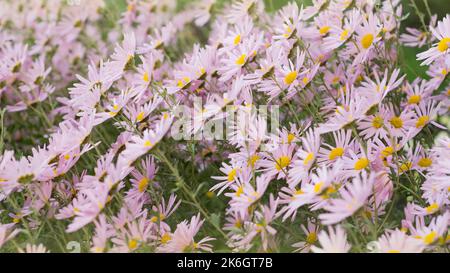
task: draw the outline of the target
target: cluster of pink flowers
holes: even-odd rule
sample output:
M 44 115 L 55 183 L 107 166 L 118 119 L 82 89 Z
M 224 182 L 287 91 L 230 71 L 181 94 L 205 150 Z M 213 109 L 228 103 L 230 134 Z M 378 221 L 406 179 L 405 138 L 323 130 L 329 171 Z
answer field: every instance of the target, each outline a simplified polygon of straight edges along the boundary
M 263 0 L 237 0 L 227 4 L 206 0 L 191 3 L 178 12 L 175 0 L 128 0 L 126 9 L 109 29 L 105 24 L 109 9 L 102 0 L 81 1 L 81 5 L 69 5 L 61 1 L 20 0 L 3 2 L 0 11 L 0 101 L 6 110 L 4 126 L 6 133 L 17 112 L 36 112 L 49 122 L 44 144 L 27 151 L 4 150 L 0 156 L 0 247 L 19 247 L 18 252 L 64 251 L 69 238 L 83 238 L 86 252 L 210 252 L 218 249 L 230 251 L 371 252 L 369 242 L 374 242 L 378 252 L 448 252 L 450 241 L 450 141 L 447 115 L 450 108 L 450 86 L 447 76 L 450 67 L 450 14 L 443 18 L 431 17 L 428 29 L 407 28 L 402 34 L 403 8 L 399 0 L 383 1 L 379 4 L 366 0 L 314 0 L 312 6 L 299 6 L 293 1 L 274 13 L 266 12 Z M 190 107 L 198 117 L 188 131 L 194 136 L 212 121 L 226 120 L 225 108 L 245 112 L 247 119 L 235 121 L 225 140 L 174 140 L 170 134 L 173 124 L 180 119 L 175 110 L 180 105 Z M 401 52 L 404 46 L 421 48 L 417 58 L 427 69 L 426 75 L 418 75 L 412 82 Z M 268 133 L 267 116 L 252 109 L 261 105 L 278 105 L 280 110 L 279 127 Z M 42 229 L 57 233 L 60 246 L 52 248 L 37 236 Z M 44 245 L 27 244 L 31 235 Z

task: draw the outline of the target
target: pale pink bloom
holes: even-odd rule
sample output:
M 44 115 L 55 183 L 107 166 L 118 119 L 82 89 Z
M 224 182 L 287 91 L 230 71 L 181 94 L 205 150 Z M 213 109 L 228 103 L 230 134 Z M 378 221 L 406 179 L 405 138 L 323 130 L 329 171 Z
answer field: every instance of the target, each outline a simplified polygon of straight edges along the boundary
M 431 79 L 428 81 L 427 86 L 430 89 L 434 90 L 439 88 L 442 83 L 447 77 L 448 74 L 450 70 L 450 54 L 447 54 L 447 55 L 440 57 L 433 62 L 429 67 L 426 73 Z
M 216 0 L 202 0 L 198 5 L 194 15 L 195 19 L 195 24 L 200 27 L 204 26 L 210 19 L 211 15 L 211 11 L 214 4 L 215 4 Z
M 295 219 L 298 208 L 306 204 L 316 203 L 313 206 L 313 210 L 321 207 L 326 203 L 322 202 L 330 198 L 330 194 L 335 192 L 336 190 L 334 183 L 337 175 L 342 166 L 341 162 L 338 160 L 331 170 L 326 167 L 316 169 L 316 173 L 312 173 L 307 177 L 303 178 L 301 187 L 300 189 L 290 188 L 282 188 L 279 196 L 281 197 L 280 204 L 287 204 L 277 213 L 284 214 L 283 221 L 285 221 L 289 216 L 293 220 Z
M 279 21 L 276 25 L 274 32 L 274 40 L 288 39 L 299 36 L 302 25 L 304 11 L 302 6 L 299 10 L 298 4 L 294 2 L 290 2 L 279 11 Z
M 325 164 L 329 165 L 335 162 L 348 154 L 348 150 L 353 142 L 352 138 L 352 134 L 350 130 L 341 130 L 333 132 L 334 146 L 324 142 L 319 150 L 318 159 L 318 164 Z
M 375 158 L 375 149 L 374 151 L 375 146 L 370 139 L 367 143 L 367 148 L 363 147 L 361 143 L 354 142 L 353 149 L 349 149 L 348 156 L 343 157 L 343 169 L 342 174 L 346 177 L 355 177 L 361 174 L 367 174 L 368 170 L 372 167 L 371 165 Z
M 372 173 L 370 176 L 362 175 L 362 178 L 357 177 L 353 179 L 351 183 L 346 184 L 345 188 L 341 188 L 339 192 L 341 196 L 340 198 L 330 199 L 329 203 L 323 208 L 328 212 L 318 215 L 323 224 L 327 225 L 339 223 L 346 218 L 352 215 L 362 207 L 366 204 L 369 197 L 372 193 L 372 189 L 374 181 L 374 176 Z
M 122 46 L 116 44 L 115 52 L 111 57 L 112 61 L 105 63 L 105 68 L 107 72 L 108 77 L 115 80 L 119 79 L 122 75 L 124 71 L 128 69 L 134 65 L 134 61 L 136 50 L 136 39 L 135 34 L 132 32 L 124 34 L 124 38 Z
M 135 251 L 143 245 L 147 244 L 149 240 L 153 238 L 152 233 L 152 227 L 150 223 L 146 217 L 147 215 L 146 210 L 141 216 L 134 220 L 127 223 L 125 227 L 120 228 L 120 230 L 116 232 L 115 236 L 110 240 L 115 244 L 111 252 L 131 252 Z
M 324 49 L 331 51 L 337 48 L 346 43 L 348 39 L 352 37 L 357 27 L 360 23 L 362 21 L 362 17 L 361 12 L 357 9 L 353 9 L 347 17 L 344 17 L 344 23 L 342 27 L 338 25 L 331 26 L 328 36 L 324 38 Z
M 305 239 L 292 245 L 292 247 L 296 248 L 295 252 L 307 253 L 310 252 L 312 246 L 317 242 L 318 238 L 318 234 L 320 230 L 320 228 L 314 220 L 308 217 L 307 222 L 307 227 L 302 224 L 300 228 L 304 231 Z
M 378 44 L 381 39 L 379 35 L 382 29 L 381 24 L 377 16 L 370 12 L 368 12 L 368 17 L 363 16 L 362 25 L 359 25 L 356 29 L 356 45 L 349 43 L 349 51 L 357 53 L 353 62 L 355 66 L 363 63 L 367 60 L 371 58 L 371 55 L 374 51 Z
M 433 120 L 437 118 L 437 112 L 440 107 L 439 103 L 432 100 L 427 100 L 429 101 L 421 103 L 418 105 L 414 106 L 414 109 L 416 113 L 415 126 L 416 129 L 421 129 L 430 123 L 439 128 L 444 130 L 448 130 L 445 126 L 441 125 Z
M 392 91 L 396 89 L 402 82 L 405 76 L 399 77 L 400 69 L 395 69 L 389 77 L 388 74 L 388 70 L 385 70 L 383 79 L 380 80 L 378 72 L 374 70 L 375 81 L 371 80 L 370 78 L 366 78 L 365 80 L 358 89 L 358 93 L 365 97 L 367 105 L 366 106 L 367 111 L 369 111 L 381 103 L 386 96 Z
M 181 203 L 181 199 L 177 201 L 177 197 L 175 194 L 171 194 L 168 201 L 167 200 L 167 205 L 164 198 L 163 197 L 160 203 L 161 204 L 155 205 L 152 207 L 152 212 L 153 216 L 150 219 L 151 222 L 159 225 L 160 229 L 165 230 L 170 230 L 170 228 L 166 222 L 165 224 L 165 220 L 177 210 Z
M 137 67 L 137 71 L 138 73 L 135 77 L 133 84 L 133 88 L 137 94 L 135 101 L 141 99 L 145 94 L 145 93 L 150 86 L 150 83 L 154 80 L 154 72 L 157 62 L 163 61 L 161 56 L 159 59 L 157 55 L 151 52 L 143 56 L 139 56 L 142 64 Z
M 206 237 L 201 240 L 197 242 L 194 239 L 194 238 L 203 224 L 204 220 L 200 220 L 200 214 L 192 217 L 190 222 L 186 221 L 186 220 L 178 224 L 176 229 L 167 244 L 158 247 L 157 251 L 162 252 L 178 253 L 187 252 L 197 252 L 204 251 L 211 252 L 212 248 L 210 244 L 206 243 L 216 239 L 210 237 Z
M 448 199 L 447 195 L 443 193 L 440 193 L 439 195 L 432 197 L 428 199 L 428 206 L 423 207 L 419 205 L 414 204 L 414 210 L 412 213 L 415 215 L 424 216 L 428 215 L 432 215 L 438 213 L 445 207 L 445 203 Z
M 253 35 L 241 43 L 235 48 L 231 50 L 224 52 L 225 57 L 222 58 L 222 64 L 218 70 L 221 76 L 220 80 L 225 82 L 229 80 L 235 76 L 239 76 L 243 74 L 245 67 L 248 63 L 252 62 L 256 56 L 262 45 L 263 40 L 263 35 Z
M 92 238 L 92 242 L 90 251 L 94 253 L 101 253 L 106 252 L 107 244 L 109 239 L 114 236 L 115 232 L 112 226 L 108 223 L 107 224 L 106 218 L 104 214 L 101 214 L 98 218 L 98 220 L 94 221 L 95 227 L 95 234 Z
M 92 62 L 88 65 L 88 78 L 85 78 L 79 75 L 75 75 L 80 82 L 74 83 L 73 87 L 69 88 L 70 100 L 70 105 L 76 109 L 88 108 L 90 109 L 94 108 L 96 104 L 100 101 L 100 95 L 105 93 L 111 86 L 113 82 L 107 74 L 105 66 L 101 60 L 99 65 Z
M 130 142 L 126 143 L 126 147 L 124 151 L 119 155 L 118 162 L 122 165 L 126 165 L 131 166 L 133 162 L 146 153 L 152 149 L 164 136 L 170 128 L 171 125 L 174 118 L 174 116 L 166 112 L 162 114 L 162 115 L 159 121 L 156 122 L 156 128 L 152 129 L 148 129 L 144 131 L 142 137 L 137 135 L 132 136 Z
M 265 50 L 265 56 L 258 60 L 259 66 L 254 72 L 249 74 L 245 75 L 244 80 L 250 84 L 255 85 L 262 86 L 271 84 L 271 79 L 264 84 L 265 80 L 273 75 L 277 66 L 281 60 L 285 59 L 284 55 L 285 51 L 283 47 L 274 44 L 269 47 Z M 263 91 L 259 87 L 257 91 Z
M 0 248 L 8 241 L 14 238 L 20 231 L 19 229 L 14 229 L 14 225 L 13 223 L 11 224 L 0 224 Z
M 78 202 L 77 207 L 73 207 L 73 211 L 75 216 L 71 224 L 68 226 L 67 231 L 68 233 L 76 231 L 93 221 L 100 213 L 105 207 L 109 197 L 108 185 L 98 182 L 92 189 L 88 189 L 82 192 L 84 193 L 78 195 Z
M 412 129 L 415 123 L 414 121 L 415 113 L 409 108 L 404 109 L 398 115 L 391 104 L 389 106 L 388 110 L 386 113 L 385 120 L 388 121 L 386 124 L 388 135 L 399 137 L 403 137 L 407 136 L 409 130 Z
M 155 95 L 152 100 L 147 103 L 143 104 L 138 103 L 132 104 L 128 103 L 125 107 L 124 114 L 133 124 L 137 124 L 142 123 L 149 119 L 151 114 L 153 113 L 162 102 L 163 98 L 158 95 Z M 130 127 L 128 122 L 122 122 L 121 124 L 126 128 Z M 129 128 L 130 132 L 134 128 Z
M 231 8 L 230 8 L 226 15 L 227 20 L 232 23 L 236 23 L 241 22 L 241 20 L 250 15 L 258 14 L 263 12 L 264 10 L 264 1 L 256 0 L 239 0 L 232 3 Z
M 306 20 L 318 14 L 327 2 L 326 0 L 313 0 L 312 2 L 312 6 L 307 6 L 305 9 L 305 18 Z
M 388 232 L 380 237 L 377 242 L 378 242 L 379 252 L 384 253 L 420 253 L 424 250 L 424 245 L 418 240 L 412 237 L 397 229 L 395 231 Z
M 295 155 L 295 159 L 296 159 L 293 163 L 292 169 L 289 172 L 288 182 L 291 187 L 295 187 L 301 180 L 307 176 L 310 170 L 316 161 L 321 142 L 320 133 L 318 130 L 310 129 L 305 133 L 305 137 L 301 137 L 302 147 L 298 149 Z
M 264 152 L 265 158 L 261 160 L 261 165 L 263 173 L 270 178 L 274 177 L 278 178 L 284 178 L 288 176 L 288 171 L 292 164 L 295 145 L 293 144 L 281 144 L 273 151 Z
M 430 35 L 430 33 L 418 30 L 419 29 L 409 27 L 405 27 L 406 33 L 402 33 L 399 40 L 406 46 L 411 47 L 417 47 L 421 48 L 422 47 L 428 42 L 432 42 L 436 40 L 436 37 Z M 437 19 L 437 15 L 433 15 L 430 20 L 429 27 L 430 29 L 435 27 L 436 25 Z
M 267 133 L 267 125 L 268 121 L 267 118 L 257 114 L 251 106 L 249 107 L 242 106 L 237 108 L 237 113 L 229 118 L 233 119 L 230 123 L 229 128 L 227 128 L 228 137 L 228 141 L 233 145 L 240 147 L 244 147 L 248 146 L 248 143 L 252 143 L 253 146 L 258 147 L 262 145 L 268 138 Z
M 236 245 L 236 247 L 244 246 L 250 244 L 254 239 L 257 235 L 261 238 L 262 246 L 262 251 L 267 251 L 270 243 L 274 238 L 277 232 L 270 224 L 277 218 L 276 214 L 276 210 L 278 205 L 278 198 L 276 201 L 273 196 L 274 195 L 270 195 L 269 206 L 261 205 L 259 210 L 255 211 L 254 221 L 246 223 L 250 232 L 239 241 Z
M 328 234 L 324 229 L 319 233 L 318 238 L 321 248 L 314 246 L 311 247 L 312 252 L 319 253 L 346 253 L 350 250 L 351 246 L 347 241 L 347 235 L 344 229 L 338 224 L 335 229 L 329 225 L 328 230 Z
M 429 86 L 427 81 L 419 78 L 417 78 L 410 84 L 407 82 L 405 87 L 403 88 L 405 92 L 407 95 L 406 102 L 402 104 L 405 106 L 413 107 L 414 105 L 418 105 L 422 102 L 428 100 L 432 94 L 433 91 Z
M 219 53 L 221 53 L 232 49 L 240 44 L 245 42 L 248 37 L 252 34 L 254 26 L 253 27 L 253 22 L 251 17 L 245 16 L 239 24 L 235 24 L 232 28 L 228 30 L 228 33 L 224 40 L 223 39 L 224 48 L 219 49 Z
M 413 227 L 411 227 L 411 235 L 415 238 L 422 241 L 423 244 L 428 248 L 432 248 L 432 245 L 438 241 L 448 230 L 449 222 L 449 218 L 450 214 L 446 211 L 444 214 L 431 219 L 430 223 L 426 226 L 424 217 L 420 216 L 416 217 L 416 225 Z
M 422 65 L 429 65 L 437 59 L 442 56 L 447 55 L 450 43 L 450 15 L 447 15 L 443 20 L 438 22 L 436 28 L 432 27 L 430 29 L 433 35 L 439 42 L 433 45 L 433 47 L 424 52 L 417 54 L 418 60 L 423 60 Z
M 153 34 L 148 37 L 149 42 L 144 44 L 137 49 L 137 53 L 141 54 L 145 54 L 156 51 L 162 49 L 167 46 L 172 42 L 177 31 L 175 25 L 170 22 L 165 25 L 159 28 L 154 29 Z M 138 37 L 142 37 L 140 34 Z
M 311 202 L 313 196 L 309 195 L 306 195 L 304 191 L 301 189 L 292 188 L 288 187 L 283 187 L 278 194 L 280 198 L 279 204 L 285 205 L 281 209 L 277 214 L 284 214 L 283 221 L 289 217 L 293 220 L 295 219 L 298 209 L 302 206 Z
M 211 191 L 219 190 L 217 195 L 219 195 L 226 189 L 236 182 L 237 179 L 241 172 L 243 171 L 240 165 L 236 165 L 234 164 L 230 165 L 226 163 L 222 163 L 222 167 L 220 167 L 220 171 L 225 175 L 221 176 L 211 176 L 215 180 L 221 181 L 220 182 L 213 186 L 210 190 Z
M 43 244 L 35 245 L 31 244 L 27 244 L 25 248 L 26 249 L 18 249 L 19 253 L 50 253 Z
M 365 115 L 366 109 L 365 110 L 366 99 L 358 95 L 354 94 L 358 92 L 353 88 L 346 86 L 345 91 L 341 89 L 342 95 L 342 100 L 340 105 L 335 105 L 335 111 L 328 119 L 325 123 L 320 124 L 318 131 L 322 134 L 339 130 L 366 116 Z
M 263 175 L 256 177 L 256 187 L 252 186 L 249 179 L 253 179 L 251 175 L 249 175 L 248 178 L 238 177 L 240 178 L 237 183 L 230 186 L 236 191 L 234 192 L 224 194 L 231 198 L 230 203 L 230 209 L 239 212 L 243 216 L 246 214 L 249 207 L 257 202 L 264 194 L 266 190 L 271 179 L 270 177 Z
M 147 190 L 150 187 L 156 185 L 154 180 L 156 173 L 158 170 L 153 156 L 147 156 L 142 162 L 141 160 L 141 165 L 144 171 L 142 173 L 136 169 L 131 172 L 133 177 L 130 181 L 133 187 L 126 193 L 125 199 L 148 199 L 148 195 Z

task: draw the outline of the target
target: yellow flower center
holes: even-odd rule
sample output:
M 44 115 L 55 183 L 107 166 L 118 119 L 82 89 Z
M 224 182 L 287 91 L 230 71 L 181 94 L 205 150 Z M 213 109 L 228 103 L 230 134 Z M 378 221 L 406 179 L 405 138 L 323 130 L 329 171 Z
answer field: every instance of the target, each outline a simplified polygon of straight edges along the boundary
M 426 210 L 428 214 L 430 214 L 434 213 L 439 209 L 439 205 L 436 203 L 431 204 L 430 206 L 426 207 Z
M 341 32 L 340 36 L 340 40 L 343 41 L 347 39 L 349 34 L 350 29 L 349 31 L 349 29 L 345 29 L 345 30 Z
M 137 240 L 133 239 L 131 239 L 128 243 L 128 248 L 131 250 L 133 250 L 137 248 L 138 242 Z
M 235 193 L 238 198 L 244 191 L 244 190 L 243 186 L 239 186 Z
M 356 163 L 354 165 L 354 169 L 359 171 L 360 170 L 367 168 L 369 164 L 369 160 L 367 158 L 363 157 L 356 161 Z
M 292 71 L 290 72 L 285 76 L 284 81 L 287 85 L 293 84 L 291 83 L 297 78 L 298 72 L 296 71 Z
M 280 156 L 276 161 L 275 168 L 279 171 L 287 167 L 290 163 L 290 158 L 287 156 Z
M 189 77 L 186 76 L 184 77 L 178 81 L 177 85 L 180 89 L 181 88 L 185 86 L 191 81 Z
M 369 34 L 364 35 L 361 40 L 361 44 L 364 49 L 367 49 L 372 45 L 374 38 L 373 34 L 369 33 Z
M 302 80 L 303 84 L 305 85 L 309 82 L 309 78 L 308 77 L 304 77 Z
M 242 54 L 239 58 L 237 58 L 236 62 L 235 60 L 236 65 L 243 66 L 246 62 L 246 54 Z
M 171 240 L 171 237 L 169 233 L 165 233 L 161 238 L 161 240 L 160 240 L 162 244 L 165 244 Z
M 395 149 L 391 146 L 387 146 L 387 147 L 383 149 L 381 153 L 383 157 L 387 157 L 393 154 L 394 150 Z
M 319 29 L 319 33 L 322 35 L 324 35 L 328 33 L 330 29 L 330 26 L 324 26 Z
M 316 232 L 310 232 L 307 237 L 306 240 L 307 243 L 310 244 L 314 244 L 317 240 L 317 236 Z
M 400 253 L 400 251 L 399 250 L 391 249 L 393 250 L 388 250 L 387 253 Z
M 330 152 L 329 156 L 329 160 L 334 160 L 338 157 L 342 157 L 344 153 L 344 149 L 341 147 L 337 147 L 333 149 Z
M 393 127 L 399 129 L 397 128 L 402 128 L 403 126 L 403 120 L 399 117 L 396 116 L 394 117 L 390 120 L 390 122 Z
M 380 116 L 375 116 L 372 121 L 372 126 L 377 129 L 379 129 L 379 128 L 383 127 L 384 123 L 384 119 Z
M 257 154 L 253 155 L 248 159 L 248 164 L 250 167 L 254 167 L 256 163 L 260 158 Z
M 421 100 L 421 96 L 419 95 L 411 95 L 408 100 L 408 104 L 418 104 Z
M 423 240 L 425 243 L 425 244 L 429 245 L 433 243 L 436 239 L 437 235 L 436 231 L 433 231 L 431 232 L 425 236 L 424 236 Z
M 319 182 L 314 185 L 314 189 L 313 189 L 316 194 L 320 193 L 322 191 L 322 187 L 324 183 L 325 182 Z
M 291 133 L 289 133 L 287 137 L 287 140 L 289 144 L 293 143 L 291 142 L 294 141 L 295 137 L 295 135 Z
M 430 166 L 431 166 L 432 162 L 432 159 L 427 157 L 423 157 L 425 158 L 421 158 L 418 162 L 418 165 L 421 167 L 426 168 Z
M 149 182 L 148 178 L 144 177 L 139 181 L 138 186 L 138 191 L 142 193 L 143 192 L 144 192 L 147 187 L 147 186 Z
M 241 39 L 241 35 L 239 33 L 234 39 L 233 43 L 234 45 L 238 45 L 240 43 Z
M 440 52 L 444 52 L 445 51 L 449 48 L 450 38 L 450 37 L 446 37 L 444 38 L 438 43 L 437 47 Z
M 286 38 L 290 38 L 293 33 L 293 31 L 291 27 L 290 26 L 286 26 L 285 29 L 285 33 L 282 35 Z
M 94 247 L 93 252 L 96 253 L 102 253 L 104 250 L 104 248 L 100 247 Z
M 405 172 L 411 169 L 412 165 L 412 162 L 407 162 L 405 163 L 404 163 L 400 166 L 400 170 L 403 172 Z
M 420 117 L 419 117 L 416 123 L 416 128 L 420 128 L 425 126 L 429 121 L 429 116 L 425 115 Z
M 310 152 L 312 153 L 308 153 L 308 154 L 304 160 L 303 162 L 305 166 L 309 164 L 313 159 L 314 161 L 314 153 Z
M 338 76 L 334 76 L 332 80 L 332 83 L 335 84 L 339 83 L 340 79 L 340 77 Z
M 237 171 L 236 169 L 232 169 L 228 174 L 227 178 L 228 182 L 230 182 L 234 181 L 235 177 L 236 177 Z
M 149 76 L 148 72 L 145 72 L 143 75 L 143 79 L 145 82 L 149 82 Z
M 151 141 L 148 140 L 144 142 L 144 147 L 152 147 L 153 145 Z
M 145 113 L 142 111 L 140 112 L 139 112 L 136 118 L 137 121 L 139 122 L 143 120 L 144 118 Z

